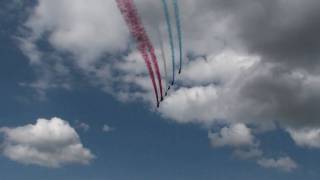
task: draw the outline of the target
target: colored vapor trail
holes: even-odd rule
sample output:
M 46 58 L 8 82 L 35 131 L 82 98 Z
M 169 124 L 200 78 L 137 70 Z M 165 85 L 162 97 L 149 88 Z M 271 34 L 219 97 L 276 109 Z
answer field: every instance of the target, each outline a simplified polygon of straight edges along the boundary
M 158 77 L 159 88 L 161 97 L 161 101 L 163 101 L 163 97 L 162 82 L 160 71 L 159 69 L 157 57 L 156 57 L 154 48 L 151 43 L 151 42 L 147 36 L 146 37 L 146 41 L 145 39 L 146 46 L 148 49 L 150 53 L 152 62 L 153 62 L 154 67 L 156 71 L 157 79 Z
M 153 70 L 148 54 L 149 51 L 150 53 L 151 59 L 154 65 L 158 79 L 159 83 L 161 96 L 161 100 L 163 99 L 161 78 L 159 69 L 156 56 L 155 55 L 154 49 L 142 24 L 135 6 L 133 0 L 116 0 L 119 9 L 124 18 L 131 33 L 137 42 L 138 49 L 142 55 L 147 67 L 154 90 L 156 97 L 157 105 L 159 108 L 159 97 L 156 83 Z
M 182 48 L 182 36 L 181 27 L 180 14 L 179 9 L 178 0 L 173 0 L 174 10 L 174 12 L 176 20 L 176 25 L 178 37 L 179 47 L 180 60 L 179 73 L 180 75 L 182 68 L 182 60 L 183 56 L 182 53 L 183 55 Z
M 168 7 L 167 2 L 166 0 L 162 0 L 163 8 L 164 13 L 167 25 L 168 32 L 169 36 L 170 45 L 172 60 L 172 80 L 171 85 L 173 85 L 175 81 L 175 56 L 174 47 L 173 36 L 171 24 L 170 18 L 169 11 Z

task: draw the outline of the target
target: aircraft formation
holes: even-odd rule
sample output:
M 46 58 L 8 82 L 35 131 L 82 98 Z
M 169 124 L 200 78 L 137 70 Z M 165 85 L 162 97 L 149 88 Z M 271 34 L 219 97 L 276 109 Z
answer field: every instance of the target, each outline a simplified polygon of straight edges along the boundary
M 164 96 L 166 96 L 170 87 L 175 84 L 176 67 L 175 63 L 176 59 L 174 41 L 173 35 L 173 31 L 169 9 L 167 0 L 161 0 L 168 33 L 171 53 L 172 69 L 172 79 L 170 80 L 168 79 L 167 64 L 166 58 L 164 54 L 164 47 L 162 37 L 159 29 L 158 31 L 160 44 L 165 76 L 165 90 L 163 90 L 162 80 L 157 58 L 154 47 L 144 27 L 135 5 L 134 0 L 116 0 L 119 9 L 124 19 L 131 34 L 134 38 L 136 42 L 138 50 L 142 56 L 146 65 L 152 84 L 155 95 L 157 106 L 158 107 L 160 106 L 160 102 L 164 100 Z M 182 61 L 183 57 L 182 36 L 180 16 L 178 0 L 170 0 L 173 6 L 175 21 L 176 22 L 175 27 L 176 27 L 179 50 L 179 66 L 178 73 L 180 74 L 182 71 Z

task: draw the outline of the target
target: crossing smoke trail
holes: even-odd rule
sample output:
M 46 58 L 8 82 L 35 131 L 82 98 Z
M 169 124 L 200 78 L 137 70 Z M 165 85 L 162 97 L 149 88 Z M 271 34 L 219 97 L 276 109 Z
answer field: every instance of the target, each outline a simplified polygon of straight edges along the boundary
M 116 0 L 118 7 L 124 18 L 126 22 L 131 33 L 136 40 L 138 45 L 138 49 L 142 55 L 147 67 L 154 90 L 156 96 L 157 106 L 159 106 L 159 98 L 153 70 L 151 64 L 148 54 L 148 50 L 151 51 L 151 58 L 156 61 L 156 58 L 154 54 L 154 50 L 151 44 L 139 18 L 138 14 L 132 0 Z M 158 78 L 160 78 L 160 74 L 158 72 Z M 161 78 L 159 83 L 161 87 L 161 85 Z M 157 64 L 155 66 L 157 69 Z M 162 92 L 162 88 L 161 88 L 161 92 Z M 161 95 L 162 98 L 162 93 Z
M 182 50 L 182 34 L 181 29 L 180 14 L 179 9 L 178 0 L 173 0 L 174 10 L 174 12 L 176 20 L 177 33 L 178 33 L 179 48 L 180 60 L 179 73 L 180 75 L 182 68 L 182 57 L 183 59 Z
M 165 86 L 166 90 L 165 95 L 167 95 L 168 83 L 167 65 L 166 55 L 163 42 L 163 39 L 160 29 L 159 25 L 157 29 L 157 30 L 159 42 L 160 45 L 161 55 L 163 61 L 163 65 L 165 76 Z
M 166 21 L 168 30 L 170 44 L 172 60 L 172 82 L 171 84 L 173 85 L 175 81 L 175 55 L 174 48 L 173 37 L 171 25 L 169 11 L 168 7 L 167 2 L 166 0 L 162 0 L 163 8 Z

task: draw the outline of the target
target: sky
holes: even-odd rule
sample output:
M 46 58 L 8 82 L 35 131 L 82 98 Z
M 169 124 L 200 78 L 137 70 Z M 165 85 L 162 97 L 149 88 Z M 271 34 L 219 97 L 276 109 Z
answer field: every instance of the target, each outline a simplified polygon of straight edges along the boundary
M 65 180 L 150 180 L 195 180 L 216 180 L 319 179 L 320 115 L 318 108 L 320 104 L 320 67 L 319 58 L 320 2 L 315 0 L 179 0 L 183 46 L 183 67 L 181 75 L 176 74 L 177 80 L 158 109 L 146 66 L 134 40 L 115 1 L 111 0 L 1 0 L 0 15 L 0 95 L 0 161 L 1 179 L 10 180 L 60 179 Z M 163 83 L 167 83 L 161 57 L 166 57 L 168 73 L 172 71 L 171 66 L 170 44 L 166 21 L 160 0 L 134 0 L 139 15 L 157 55 Z M 172 1 L 168 0 L 170 20 L 175 24 Z M 176 29 L 173 25 L 174 45 L 178 47 Z M 165 51 L 162 55 L 160 37 Z M 176 47 L 174 54 L 179 58 L 179 52 Z

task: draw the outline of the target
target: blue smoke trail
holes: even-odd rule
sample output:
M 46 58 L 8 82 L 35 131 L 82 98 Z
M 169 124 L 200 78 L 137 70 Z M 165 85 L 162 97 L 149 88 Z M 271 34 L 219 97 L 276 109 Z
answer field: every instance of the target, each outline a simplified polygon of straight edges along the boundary
M 178 0 L 173 0 L 174 10 L 174 12 L 176 20 L 176 24 L 178 36 L 179 46 L 180 61 L 179 74 L 181 73 L 182 67 L 182 57 L 183 59 L 182 50 L 182 35 L 181 28 L 180 15 L 178 3 Z
M 167 2 L 166 0 L 162 0 L 163 7 L 164 11 L 165 17 L 167 24 L 168 31 L 170 44 L 172 59 L 172 83 L 171 83 L 173 86 L 175 79 L 175 57 L 174 46 L 172 30 L 171 25 L 169 12 Z

